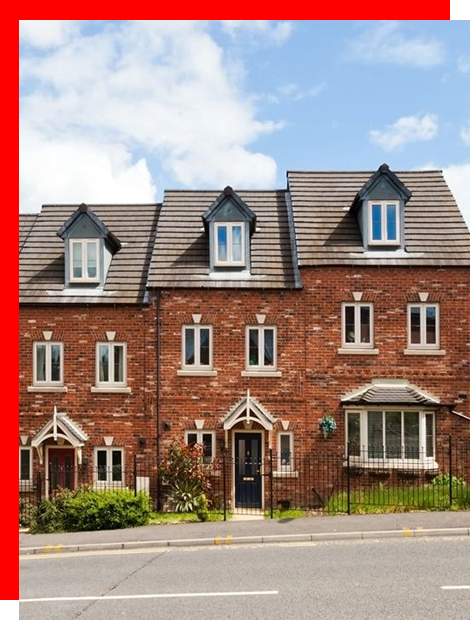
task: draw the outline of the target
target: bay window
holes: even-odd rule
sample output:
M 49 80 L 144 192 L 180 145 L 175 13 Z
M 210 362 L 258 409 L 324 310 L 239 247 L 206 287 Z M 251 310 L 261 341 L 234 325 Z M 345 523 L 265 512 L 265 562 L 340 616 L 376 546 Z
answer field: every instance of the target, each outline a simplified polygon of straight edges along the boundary
M 349 447 L 349 454 L 351 458 L 360 460 L 361 464 L 368 462 L 391 466 L 395 463 L 434 462 L 435 428 L 434 412 L 393 409 L 385 410 L 380 409 L 348 411 L 346 424 L 347 434 L 346 440 Z

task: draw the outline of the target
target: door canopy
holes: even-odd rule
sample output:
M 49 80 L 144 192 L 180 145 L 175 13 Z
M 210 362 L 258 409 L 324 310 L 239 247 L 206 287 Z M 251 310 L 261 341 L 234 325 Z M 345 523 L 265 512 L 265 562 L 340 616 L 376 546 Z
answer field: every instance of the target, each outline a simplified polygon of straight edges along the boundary
M 48 439 L 52 439 L 56 441 L 59 439 L 65 440 L 77 449 L 77 456 L 79 464 L 81 463 L 81 448 L 88 439 L 86 434 L 73 420 L 64 413 L 57 412 L 56 406 L 54 406 L 54 411 L 52 416 L 34 437 L 31 442 L 32 447 L 36 447 L 42 465 L 43 459 L 43 444 Z
M 237 424 L 241 422 L 251 423 L 255 422 L 259 424 L 266 430 L 271 431 L 276 420 L 257 400 L 250 396 L 249 389 L 247 395 L 235 404 L 231 409 L 221 420 L 224 430 L 228 430 L 232 428 Z

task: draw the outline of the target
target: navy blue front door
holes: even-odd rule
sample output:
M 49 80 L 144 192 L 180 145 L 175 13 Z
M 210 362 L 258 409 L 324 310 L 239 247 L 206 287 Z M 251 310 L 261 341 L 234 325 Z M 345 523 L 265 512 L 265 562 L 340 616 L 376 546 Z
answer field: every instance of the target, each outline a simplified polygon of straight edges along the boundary
M 235 507 L 240 508 L 261 508 L 262 504 L 261 500 L 262 484 L 261 470 L 262 466 L 262 456 L 261 433 L 235 433 Z

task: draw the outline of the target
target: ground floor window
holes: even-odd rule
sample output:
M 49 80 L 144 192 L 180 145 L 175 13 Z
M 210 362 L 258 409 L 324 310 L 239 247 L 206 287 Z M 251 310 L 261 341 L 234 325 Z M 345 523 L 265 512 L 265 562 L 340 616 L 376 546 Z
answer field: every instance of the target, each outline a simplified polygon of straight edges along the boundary
M 293 447 L 294 439 L 292 432 L 280 432 L 278 435 L 278 471 L 285 472 L 294 470 L 294 451 Z
M 215 431 L 193 430 L 187 430 L 185 433 L 185 442 L 190 446 L 197 444 L 201 444 L 203 447 L 203 459 L 204 463 L 210 463 L 215 457 Z
M 108 447 L 104 448 L 95 448 L 95 460 L 94 464 L 95 470 L 95 479 L 98 485 L 103 486 L 120 486 L 124 484 L 124 450 L 121 448 Z
M 19 448 L 19 480 L 24 483 L 32 481 L 32 451 L 30 447 Z
M 435 417 L 433 412 L 429 412 L 389 409 L 391 410 L 359 410 L 347 412 L 347 435 L 346 440 L 349 445 L 349 453 L 351 457 L 371 460 L 375 459 L 406 462 L 433 460 L 435 452 Z

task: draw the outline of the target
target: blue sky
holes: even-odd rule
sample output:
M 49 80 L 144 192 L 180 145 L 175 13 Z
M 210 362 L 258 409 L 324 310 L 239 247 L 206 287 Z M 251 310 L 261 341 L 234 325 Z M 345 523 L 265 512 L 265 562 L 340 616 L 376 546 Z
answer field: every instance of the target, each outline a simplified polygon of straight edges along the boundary
M 470 224 L 470 24 L 465 21 L 276 21 L 262 20 L 186 21 L 117 21 L 20 20 L 20 210 L 37 211 L 43 202 L 135 202 L 161 199 L 165 187 L 285 187 L 286 169 L 375 169 L 385 160 L 393 169 L 442 168 Z

